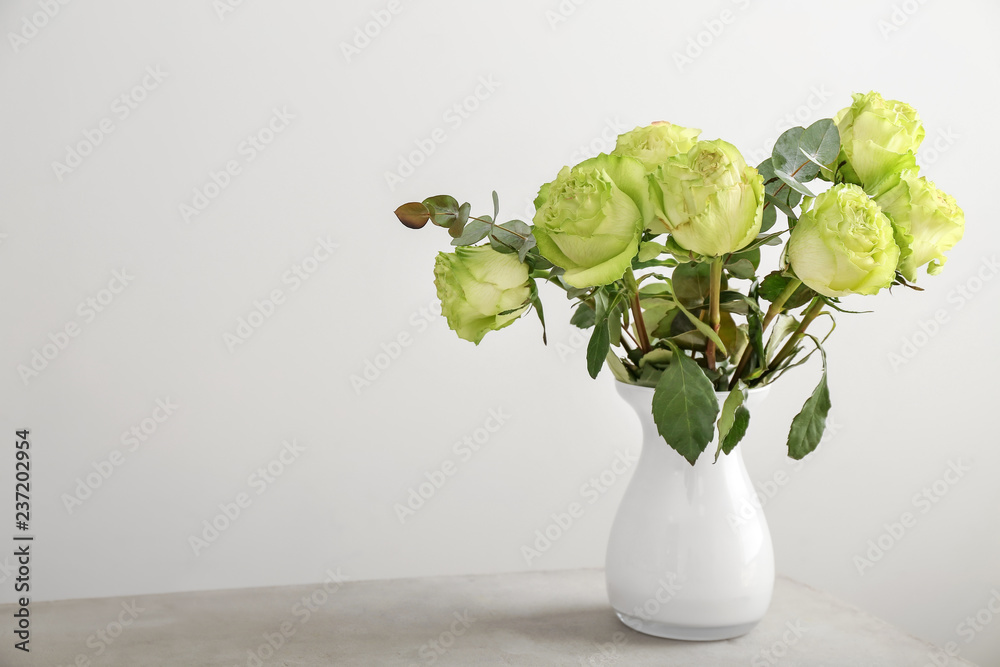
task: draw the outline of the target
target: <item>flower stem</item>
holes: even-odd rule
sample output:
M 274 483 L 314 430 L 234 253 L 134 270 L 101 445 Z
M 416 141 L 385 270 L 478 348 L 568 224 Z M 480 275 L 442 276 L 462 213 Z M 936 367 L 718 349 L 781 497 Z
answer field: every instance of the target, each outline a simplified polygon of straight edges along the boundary
M 624 275 L 626 286 L 631 294 L 630 302 L 633 318 L 633 323 L 636 331 L 637 341 L 643 354 L 647 353 L 651 350 L 651 346 L 642 313 L 638 285 L 633 271 L 630 266 L 626 271 Z
M 804 314 L 801 322 L 780 350 L 773 359 L 770 365 L 772 367 L 776 367 L 789 356 L 791 356 L 796 345 L 800 341 L 809 325 L 822 313 L 825 303 L 821 297 L 816 296 Z
M 771 305 L 766 313 L 761 326 L 762 333 L 766 330 L 769 325 L 782 310 L 784 305 L 788 300 L 802 284 L 800 280 L 796 279 L 792 279 L 779 296 Z M 742 376 L 753 353 L 753 345 L 748 343 L 739 362 L 730 384 L 730 389 L 734 388 Z
M 721 324 L 720 302 L 721 284 L 724 260 L 721 256 L 712 261 L 710 271 L 710 324 L 715 332 L 719 332 Z M 706 359 L 708 370 L 716 370 L 716 345 L 714 341 L 709 339 L 706 345 Z

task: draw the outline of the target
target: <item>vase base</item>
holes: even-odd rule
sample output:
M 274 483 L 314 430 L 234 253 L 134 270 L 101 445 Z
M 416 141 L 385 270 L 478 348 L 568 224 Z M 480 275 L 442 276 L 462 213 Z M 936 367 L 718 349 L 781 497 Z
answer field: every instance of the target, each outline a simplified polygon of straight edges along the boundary
M 615 611 L 617 616 L 621 622 L 632 629 L 641 633 L 662 638 L 687 641 L 717 641 L 735 638 L 747 634 L 757 625 L 758 621 L 738 625 L 715 627 L 697 627 L 677 625 L 648 620 Z

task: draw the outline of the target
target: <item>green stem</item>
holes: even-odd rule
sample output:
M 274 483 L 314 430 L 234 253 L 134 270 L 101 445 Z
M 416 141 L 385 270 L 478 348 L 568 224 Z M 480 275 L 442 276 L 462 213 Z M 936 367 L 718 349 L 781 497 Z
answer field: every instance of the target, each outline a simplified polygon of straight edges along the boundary
M 641 351 L 645 354 L 651 350 L 651 346 L 642 313 L 638 285 L 633 271 L 630 266 L 625 272 L 624 277 L 627 289 L 630 291 L 630 303 L 637 340 Z
M 719 332 L 721 325 L 720 300 L 722 272 L 723 270 L 723 257 L 718 257 L 712 261 L 710 269 L 710 324 L 715 332 Z M 715 342 L 709 339 L 706 345 L 706 359 L 708 370 L 716 370 L 716 347 Z
M 792 279 L 780 295 L 771 305 L 766 313 L 761 326 L 762 334 L 773 320 L 782 310 L 784 305 L 788 300 L 802 284 L 800 280 L 796 279 Z M 734 388 L 742 376 L 753 353 L 753 346 L 749 343 L 744 351 L 732 378 L 730 385 L 730 389 Z M 762 361 L 766 364 L 766 359 Z
M 821 297 L 816 296 L 804 314 L 801 322 L 780 350 L 775 356 L 769 365 L 773 368 L 777 366 L 793 353 L 795 347 L 801 339 L 809 325 L 822 313 L 825 303 Z

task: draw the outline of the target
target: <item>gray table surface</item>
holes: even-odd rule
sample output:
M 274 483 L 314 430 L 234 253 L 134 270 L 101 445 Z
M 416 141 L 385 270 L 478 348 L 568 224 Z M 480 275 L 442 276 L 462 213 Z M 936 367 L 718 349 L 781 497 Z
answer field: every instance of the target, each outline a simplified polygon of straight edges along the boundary
M 728 641 L 699 643 L 669 641 L 635 633 L 617 621 L 608 604 L 600 569 L 553 572 L 352 582 L 338 584 L 216 591 L 32 603 L 30 655 L 13 649 L 10 628 L 13 605 L 0 606 L 3 630 L 0 664 L 51 667 L 64 665 L 140 667 L 147 666 L 352 666 L 481 665 L 704 666 L 917 667 L 932 663 L 931 654 L 943 656 L 940 650 L 822 592 L 780 577 L 769 613 L 750 635 Z M 939 660 L 937 665 L 972 665 L 961 659 Z

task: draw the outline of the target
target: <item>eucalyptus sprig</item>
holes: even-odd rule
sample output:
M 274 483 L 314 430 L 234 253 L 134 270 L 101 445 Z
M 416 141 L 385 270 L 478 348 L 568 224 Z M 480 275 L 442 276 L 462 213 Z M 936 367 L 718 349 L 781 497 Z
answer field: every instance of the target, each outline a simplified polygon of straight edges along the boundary
M 606 365 L 618 381 L 654 388 L 651 408 L 657 428 L 668 444 L 693 464 L 715 439 L 715 458 L 732 453 L 751 423 L 747 399 L 752 390 L 772 383 L 819 352 L 823 362 L 820 382 L 791 423 L 787 445 L 789 457 L 801 458 L 819 446 L 831 404 L 824 341 L 834 329 L 833 312 L 850 312 L 840 302 L 847 295 L 870 295 L 895 285 L 914 288 L 917 267 L 936 274 L 964 228 L 964 216 L 953 200 L 917 174 L 914 156 L 924 132 L 910 106 L 869 92 L 832 118 L 784 131 L 769 157 L 753 169 L 734 146 L 721 140 L 698 140 L 700 131 L 660 122 L 621 135 L 615 150 L 564 169 L 537 193 L 533 225 L 517 219 L 499 223 L 499 197 L 493 192 L 493 215 L 471 216 L 471 205 L 444 194 L 400 206 L 395 214 L 406 227 L 421 229 L 428 221 L 449 231 L 455 252 L 439 254 L 434 277 L 449 325 L 461 336 L 478 344 L 487 332 L 505 327 L 531 309 L 536 311 L 546 332 L 538 283 L 557 286 L 574 305 L 570 324 L 591 331 L 586 354 L 587 374 L 596 378 Z M 784 245 L 777 266 L 762 268 L 762 248 Z M 809 330 L 818 319 L 830 319 L 831 327 L 822 340 Z M 811 183 L 830 184 L 824 192 Z

